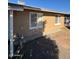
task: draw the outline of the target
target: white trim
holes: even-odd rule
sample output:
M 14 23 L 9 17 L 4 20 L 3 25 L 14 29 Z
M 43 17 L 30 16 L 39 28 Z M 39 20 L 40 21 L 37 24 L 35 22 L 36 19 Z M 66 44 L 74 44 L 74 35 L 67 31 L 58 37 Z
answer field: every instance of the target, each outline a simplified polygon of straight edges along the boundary
M 23 11 L 25 10 L 21 7 L 14 7 L 8 6 L 8 10 L 14 10 L 19 11 Z

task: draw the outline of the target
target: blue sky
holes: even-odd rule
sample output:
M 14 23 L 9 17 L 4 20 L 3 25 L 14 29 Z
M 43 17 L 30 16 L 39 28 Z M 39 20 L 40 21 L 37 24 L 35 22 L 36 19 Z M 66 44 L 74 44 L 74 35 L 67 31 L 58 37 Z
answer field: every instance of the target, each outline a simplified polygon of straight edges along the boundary
M 33 6 L 33 7 L 46 8 L 50 10 L 60 11 L 63 12 L 70 13 L 70 0 L 23 0 L 25 1 L 25 5 Z M 12 3 L 17 3 L 19 1 L 17 0 L 7 0 Z

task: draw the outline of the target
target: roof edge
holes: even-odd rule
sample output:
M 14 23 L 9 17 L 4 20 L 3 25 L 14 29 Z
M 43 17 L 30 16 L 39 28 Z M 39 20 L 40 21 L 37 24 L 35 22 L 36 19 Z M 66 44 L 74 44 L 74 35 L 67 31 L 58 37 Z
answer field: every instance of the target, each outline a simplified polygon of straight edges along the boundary
M 55 13 L 67 15 L 71 15 L 69 13 L 61 12 L 57 11 L 49 10 L 45 8 L 40 8 L 34 7 L 23 5 L 12 3 L 8 3 L 8 5 L 10 5 L 21 6 L 25 9 L 35 10 L 47 12 Z

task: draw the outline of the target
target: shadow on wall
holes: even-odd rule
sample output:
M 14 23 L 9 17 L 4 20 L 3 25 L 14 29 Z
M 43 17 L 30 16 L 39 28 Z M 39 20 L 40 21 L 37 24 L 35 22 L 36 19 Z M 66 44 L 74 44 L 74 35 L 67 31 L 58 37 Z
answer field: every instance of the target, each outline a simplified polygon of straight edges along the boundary
M 54 40 L 50 40 L 50 38 L 43 37 L 39 37 L 41 38 L 38 38 L 29 42 L 24 44 L 23 48 L 21 50 L 20 54 L 22 54 L 22 59 L 59 59 L 58 56 L 59 53 L 58 46 L 57 46 L 55 41 Z

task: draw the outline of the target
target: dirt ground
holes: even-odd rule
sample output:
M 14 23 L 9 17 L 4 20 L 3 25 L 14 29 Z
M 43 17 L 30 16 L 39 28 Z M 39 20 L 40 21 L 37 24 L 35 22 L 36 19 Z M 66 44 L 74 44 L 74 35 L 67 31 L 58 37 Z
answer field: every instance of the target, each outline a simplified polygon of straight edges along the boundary
M 49 37 L 53 40 L 54 38 L 55 39 L 59 49 L 59 59 L 70 59 L 70 30 L 66 28 L 61 28 L 61 30 L 55 33 L 50 34 Z M 52 38 L 53 38 L 53 39 L 52 39 Z

